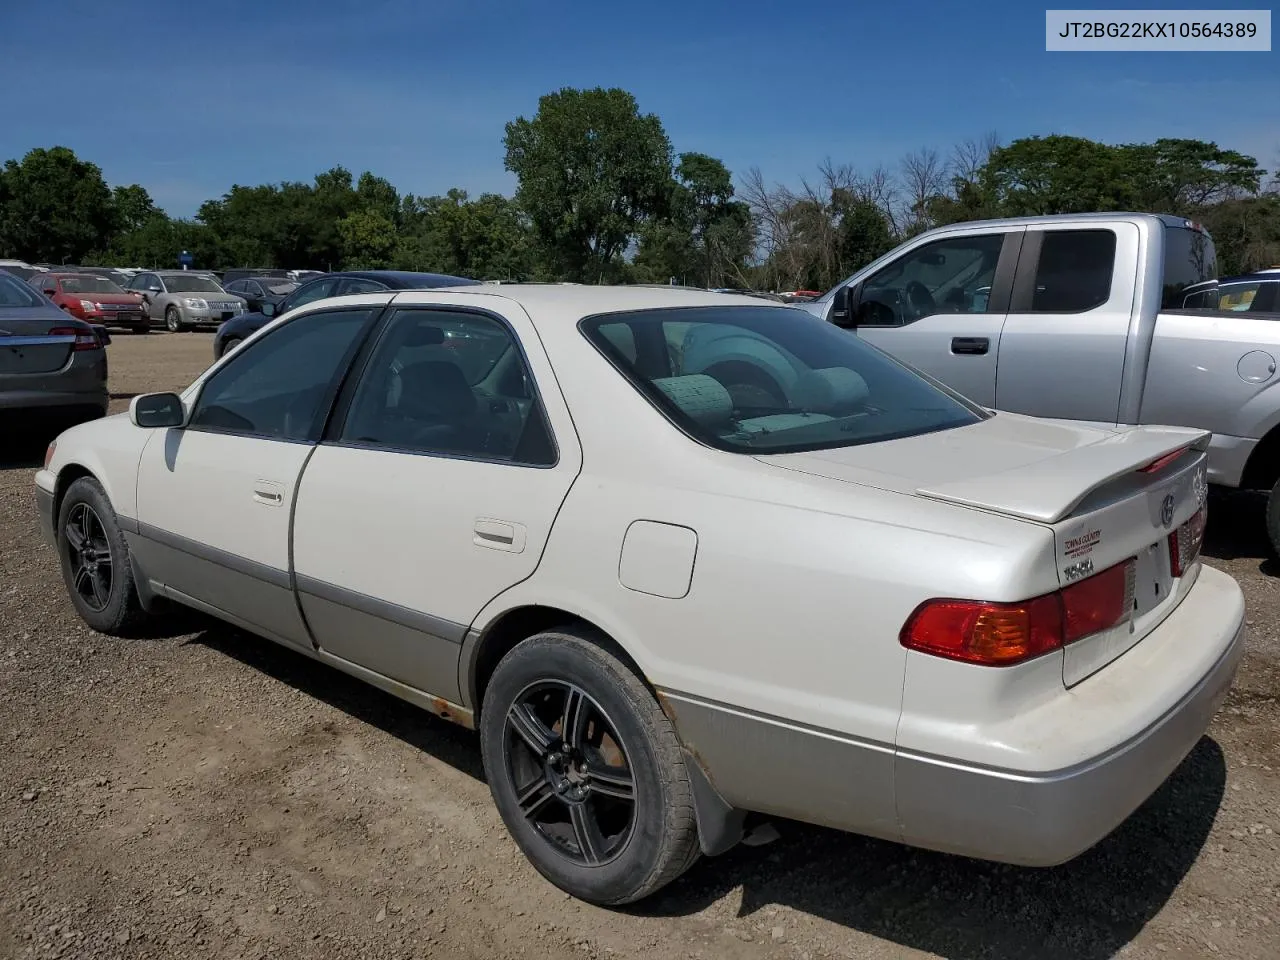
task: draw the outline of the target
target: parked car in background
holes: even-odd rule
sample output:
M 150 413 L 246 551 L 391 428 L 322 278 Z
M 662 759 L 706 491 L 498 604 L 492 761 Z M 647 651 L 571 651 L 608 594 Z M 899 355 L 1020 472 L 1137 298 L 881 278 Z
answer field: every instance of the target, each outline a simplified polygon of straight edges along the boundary
M 55 420 L 60 423 L 74 423 L 105 416 L 108 402 L 106 349 L 94 327 L 67 314 L 27 284 L 4 272 L 0 272 L 0 416 L 17 414 L 13 426 L 29 424 L 33 418 Z M 12 436 L 11 428 L 4 429 L 3 436 Z
M 88 273 L 56 273 L 51 271 L 33 276 L 28 282 L 69 314 L 94 325 L 125 327 L 137 332 L 149 332 L 150 322 L 144 316 L 141 294 L 128 292 L 106 277 Z
M 282 316 L 303 305 L 326 297 L 391 290 L 420 289 L 454 286 L 480 285 L 479 281 L 442 274 L 377 270 L 373 271 L 355 271 L 323 274 L 301 285 L 277 304 L 265 302 L 262 310 L 236 317 L 220 326 L 214 337 L 214 353 L 215 359 L 237 347 L 248 337 L 271 321 L 275 316 Z
M 1236 582 L 1198 559 L 1205 512 L 1205 430 L 1073 425 L 984 410 L 862 342 L 793 308 L 739 296 L 633 287 L 479 286 L 353 296 L 308 303 L 216 363 L 183 393 L 137 396 L 124 416 L 64 432 L 34 480 L 41 525 L 56 546 L 69 599 L 90 628 L 122 634 L 162 597 L 211 613 L 478 731 L 486 781 L 511 837 L 545 878 L 578 898 L 616 906 L 651 895 L 705 854 L 723 853 L 742 838 L 745 811 L 797 819 L 958 854 L 1033 866 L 1065 862 L 1105 837 L 1157 789 L 1201 737 L 1229 689 L 1243 650 L 1244 598 Z M 753 395 L 741 357 L 774 355 L 790 372 L 779 398 Z
M 26 267 L 10 264 L 0 263 L 0 271 L 25 281 L 36 275 L 39 271 L 32 267 Z
M 1250 274 L 1218 279 L 1190 287 L 1184 293 L 1182 304 L 1185 308 L 1269 314 L 1280 313 L 1280 269 L 1268 269 Z
M 303 269 L 291 270 L 287 271 L 287 276 L 294 281 L 301 283 L 313 278 L 323 275 L 324 271 Z
M 167 329 L 174 332 L 222 322 L 246 312 L 246 302 L 238 296 L 227 293 L 211 275 L 190 271 L 152 271 L 138 274 L 131 279 L 128 288 L 141 294 L 146 315 L 150 320 L 162 319 Z
M 1181 217 L 1110 213 L 1039 217 L 956 224 L 920 234 L 858 272 L 818 300 L 798 306 L 849 330 L 940 380 L 985 407 L 1038 416 L 1105 424 L 1173 424 L 1210 430 L 1209 480 L 1216 485 L 1270 492 L 1266 532 L 1280 553 L 1280 340 L 1274 314 L 1243 312 L 1229 315 L 1185 309 L 1186 290 L 1218 276 L 1213 239 L 1198 225 Z
M 224 288 L 227 292 L 235 294 L 245 300 L 248 312 L 260 312 L 263 304 L 268 302 L 277 305 L 287 296 L 298 288 L 299 284 L 286 278 L 271 276 L 262 276 L 234 280 L 224 283 Z
M 283 269 L 269 268 L 233 268 L 221 272 L 221 281 L 225 287 L 229 283 L 251 277 L 274 277 L 289 280 L 289 272 Z

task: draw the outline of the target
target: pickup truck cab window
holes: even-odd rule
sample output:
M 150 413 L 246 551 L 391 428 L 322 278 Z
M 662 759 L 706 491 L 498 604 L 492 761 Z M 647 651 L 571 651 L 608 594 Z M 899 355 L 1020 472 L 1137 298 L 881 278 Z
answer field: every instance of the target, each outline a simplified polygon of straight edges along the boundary
M 1181 306 L 1183 292 L 1187 287 L 1218 277 L 1215 246 L 1209 235 L 1202 230 L 1190 226 L 1180 227 L 1165 224 L 1164 229 L 1165 244 L 1162 309 L 1175 309 Z
M 990 308 L 990 295 L 1005 235 L 1000 233 L 950 238 L 925 245 L 910 252 L 864 280 L 856 308 L 857 326 L 902 326 L 935 314 L 985 314 Z
M 1031 313 L 1079 313 L 1099 307 L 1110 300 L 1116 248 L 1116 235 L 1113 230 L 1098 229 L 1045 231 L 1036 268 L 1030 308 Z

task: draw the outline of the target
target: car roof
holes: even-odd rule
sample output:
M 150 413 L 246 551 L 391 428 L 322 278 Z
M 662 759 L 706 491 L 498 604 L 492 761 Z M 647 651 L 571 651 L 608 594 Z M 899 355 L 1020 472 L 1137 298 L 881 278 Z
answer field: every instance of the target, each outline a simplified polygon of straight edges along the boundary
M 784 304 L 748 295 L 726 294 L 703 290 L 665 287 L 629 286 L 595 286 L 562 284 L 502 284 L 450 289 L 449 293 L 478 299 L 490 297 L 517 302 L 533 317 L 577 320 L 591 315 L 663 308 L 736 305 L 762 308 L 793 309 Z M 413 303 L 413 290 L 396 295 L 395 303 Z
M 367 271 L 341 271 L 323 275 L 311 280 L 335 277 L 369 279 L 395 285 L 402 289 L 411 289 L 418 286 L 430 287 L 470 285 L 481 285 L 480 281 L 457 276 L 426 272 L 379 270 Z

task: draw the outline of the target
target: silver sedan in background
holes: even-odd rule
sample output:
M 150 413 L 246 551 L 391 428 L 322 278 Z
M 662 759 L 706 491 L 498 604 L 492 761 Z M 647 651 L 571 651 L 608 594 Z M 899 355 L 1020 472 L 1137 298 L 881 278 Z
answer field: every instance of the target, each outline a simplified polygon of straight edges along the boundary
M 203 325 L 215 325 L 247 311 L 246 301 L 237 295 L 226 292 L 213 276 L 189 271 L 154 271 L 137 274 L 129 283 L 128 289 L 142 294 L 144 313 L 152 320 L 163 319 L 166 328 L 173 333 Z

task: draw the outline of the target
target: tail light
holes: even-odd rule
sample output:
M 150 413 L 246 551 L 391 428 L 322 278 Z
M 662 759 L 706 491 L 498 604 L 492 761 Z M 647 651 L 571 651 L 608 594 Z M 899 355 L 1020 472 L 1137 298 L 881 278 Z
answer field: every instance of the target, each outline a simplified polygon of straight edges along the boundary
M 103 344 L 97 333 L 91 329 L 85 330 L 75 327 L 55 327 L 49 331 L 49 336 L 63 336 L 74 337 L 72 351 L 81 351 L 101 349 Z
M 1058 591 L 1016 604 L 947 599 L 929 600 L 915 610 L 901 631 L 900 641 L 905 648 L 964 662 L 997 666 L 1016 664 L 1116 626 L 1129 618 L 1133 602 L 1136 562 L 1131 559 Z
M 1207 521 L 1207 503 L 1201 506 L 1194 515 L 1168 537 L 1171 572 L 1174 577 L 1181 577 L 1191 568 L 1198 558 L 1202 544 Z
M 1179 458 L 1186 452 L 1187 448 L 1181 448 L 1155 460 L 1143 467 L 1139 469 L 1139 473 L 1155 473 Z

